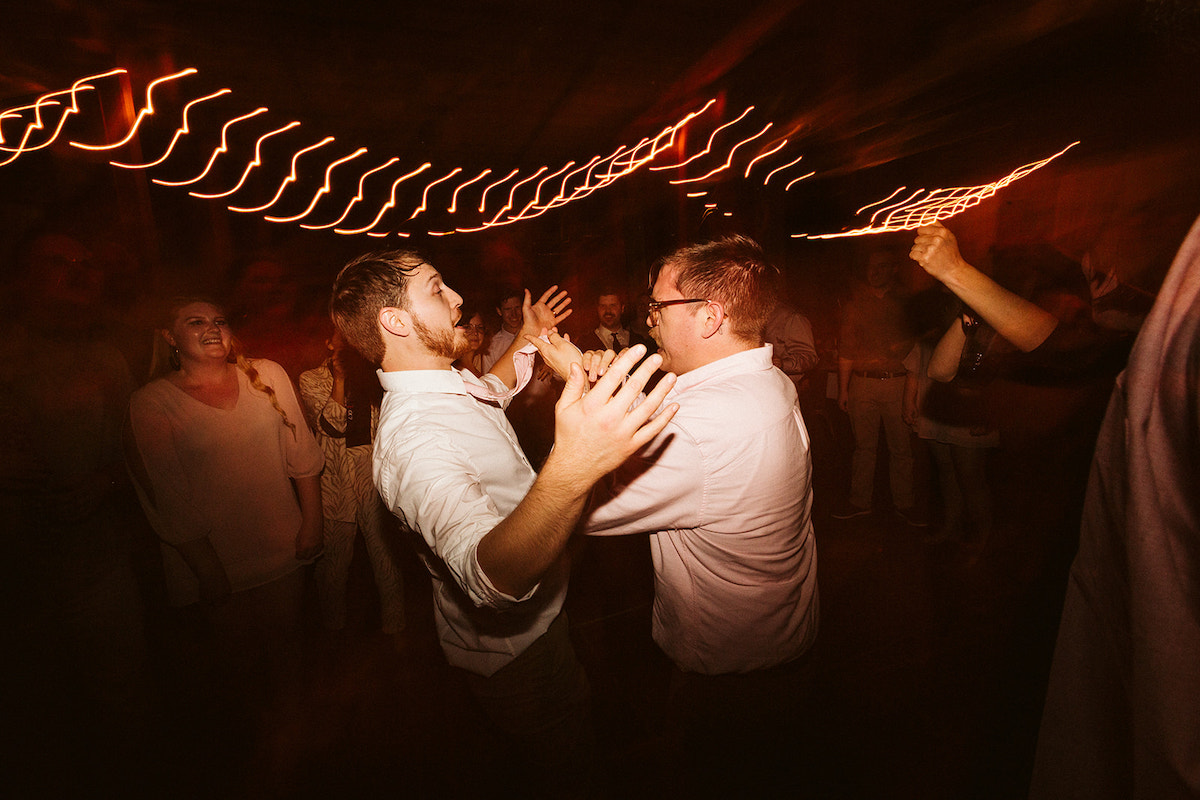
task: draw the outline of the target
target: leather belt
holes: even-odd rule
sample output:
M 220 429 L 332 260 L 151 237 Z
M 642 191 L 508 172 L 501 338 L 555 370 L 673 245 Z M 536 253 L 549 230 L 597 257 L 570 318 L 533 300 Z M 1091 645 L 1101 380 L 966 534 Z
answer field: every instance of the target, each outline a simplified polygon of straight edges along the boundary
M 853 375 L 860 377 L 872 379 L 886 379 L 906 376 L 908 371 L 897 371 L 865 370 L 852 370 Z

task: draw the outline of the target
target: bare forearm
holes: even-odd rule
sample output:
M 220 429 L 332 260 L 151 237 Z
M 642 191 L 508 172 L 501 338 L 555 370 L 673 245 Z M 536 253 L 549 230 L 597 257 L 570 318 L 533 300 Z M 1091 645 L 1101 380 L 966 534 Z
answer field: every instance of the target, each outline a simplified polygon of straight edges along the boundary
M 1053 315 L 1029 301 L 1004 288 L 989 277 L 964 261 L 960 261 L 959 265 L 941 277 L 948 288 L 969 306 L 1001 336 L 1023 351 L 1028 352 L 1040 346 L 1055 329 L 1058 321 Z
M 497 589 L 513 597 L 521 597 L 537 584 L 548 569 L 560 558 L 583 511 L 592 481 L 552 453 L 526 496 L 513 512 L 480 541 L 476 555 L 481 569 Z
M 929 377 L 940 382 L 949 382 L 955 378 L 966 339 L 960 320 L 956 320 L 945 332 L 934 349 L 927 370 Z
M 320 475 L 293 479 L 302 516 L 301 527 L 297 534 L 296 545 L 296 554 L 298 559 L 307 560 L 319 554 L 323 547 L 323 516 Z
M 853 361 L 849 359 L 839 357 L 838 362 L 838 385 L 840 394 L 844 394 L 848 391 L 849 381 L 853 365 Z

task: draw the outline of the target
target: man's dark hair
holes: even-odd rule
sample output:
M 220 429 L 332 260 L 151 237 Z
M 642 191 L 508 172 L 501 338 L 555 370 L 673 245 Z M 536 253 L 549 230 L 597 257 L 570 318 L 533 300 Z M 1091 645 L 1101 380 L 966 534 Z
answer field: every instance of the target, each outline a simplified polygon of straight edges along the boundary
M 354 259 L 342 268 L 334 282 L 330 302 L 330 313 L 335 325 L 348 343 L 370 362 L 377 365 L 381 364 L 385 353 L 385 345 L 379 329 L 379 312 L 386 307 L 409 308 L 407 289 L 408 281 L 422 264 L 427 263 L 423 257 L 411 250 L 391 250 L 367 254 Z
M 675 271 L 675 280 L 680 293 L 689 298 L 701 298 L 721 303 L 730 322 L 730 331 L 739 338 L 761 343 L 763 329 L 778 300 L 781 278 L 779 270 L 769 262 L 760 244 L 742 235 L 731 235 L 711 242 L 682 247 L 660 261 L 651 275 L 652 283 L 661 271 L 669 267 Z

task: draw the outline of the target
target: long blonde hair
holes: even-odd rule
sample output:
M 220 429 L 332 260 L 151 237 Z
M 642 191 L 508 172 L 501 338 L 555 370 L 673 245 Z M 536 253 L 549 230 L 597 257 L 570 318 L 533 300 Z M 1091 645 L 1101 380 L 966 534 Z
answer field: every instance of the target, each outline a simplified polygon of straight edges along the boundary
M 177 350 L 166 341 L 163 332 L 172 328 L 181 309 L 190 304 L 200 302 L 208 304 L 224 311 L 224 305 L 210 297 L 202 296 L 176 296 L 168 303 L 163 325 L 155 331 L 149 376 L 151 380 L 181 369 Z M 247 377 L 252 387 L 266 395 L 275 411 L 280 415 L 285 426 L 290 429 L 294 437 L 298 436 L 295 424 L 290 421 L 285 410 L 280 405 L 274 388 L 264 381 L 257 369 L 245 355 L 240 341 L 234 336 L 231 340 L 231 345 L 228 363 L 235 364 Z

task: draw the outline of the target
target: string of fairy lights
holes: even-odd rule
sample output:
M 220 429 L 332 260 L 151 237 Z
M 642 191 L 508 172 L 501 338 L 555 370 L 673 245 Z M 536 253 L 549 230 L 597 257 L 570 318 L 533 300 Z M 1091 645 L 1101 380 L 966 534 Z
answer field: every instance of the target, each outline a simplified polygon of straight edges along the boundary
M 749 106 L 734 118 L 716 125 L 715 98 L 656 134 L 579 164 L 573 159 L 553 170 L 546 164 L 526 176 L 516 167 L 497 179 L 498 172 L 488 167 L 468 178 L 462 166 L 435 170 L 431 162 L 405 168 L 394 155 L 372 166 L 365 146 L 334 158 L 331 154 L 336 137 L 325 135 L 293 150 L 287 160 L 290 168 L 267 202 L 249 205 L 232 202 L 258 172 L 266 173 L 268 139 L 276 148 L 302 125 L 297 120 L 260 132 L 235 184 L 213 191 L 218 161 L 239 158 L 231 141 L 231 131 L 266 121 L 269 110 L 263 106 L 229 118 L 221 125 L 219 140 L 199 172 L 185 179 L 151 178 L 156 185 L 187 189 L 192 197 L 224 202 L 231 212 L 260 215 L 265 221 L 351 236 L 408 237 L 418 230 L 433 236 L 473 233 L 528 220 L 582 199 L 644 168 L 652 172 L 675 172 L 670 185 L 705 184 L 732 170 L 740 151 L 746 162 L 740 176 L 747 181 L 757 169 L 765 187 L 778 175 L 776 186 L 785 192 L 817 173 L 800 168 L 804 156 L 788 152 L 789 139 L 769 137 L 774 122 L 753 121 L 755 106 Z M 0 111 L 0 168 L 64 139 L 72 147 L 91 152 L 117 151 L 130 145 L 143 125 L 155 124 L 169 114 L 155 107 L 155 91 L 169 82 L 182 92 L 199 70 L 189 68 L 155 78 L 146 85 L 144 102 L 124 135 L 114 141 L 90 143 L 63 136 L 71 119 L 82 114 L 81 100 L 128 74 L 124 68 L 77 79 L 69 88 L 43 94 L 36 102 Z M 1074 142 L 1053 155 L 1020 167 L 994 182 L 976 186 L 908 191 L 906 186 L 858 210 L 856 217 L 872 211 L 865 224 L 830 234 L 792 234 L 793 238 L 825 239 L 910 230 L 955 216 L 1062 156 L 1080 142 Z M 187 99 L 179 112 L 179 122 L 163 152 L 155 158 L 135 163 L 113 159 L 108 163 L 119 169 L 159 171 L 170 163 L 182 138 L 197 135 L 188 118 L 198 106 L 232 95 L 232 89 L 224 88 Z M 301 161 L 310 175 L 321 172 L 310 165 L 324 157 L 323 181 L 299 213 L 283 214 L 278 207 L 292 202 L 301 185 Z M 683 148 L 685 129 L 707 124 L 714 125 L 703 148 L 670 164 L 652 163 Z M 404 219 L 401 184 L 423 181 L 419 202 Z M 418 220 L 434 210 L 462 221 L 450 227 L 423 227 Z M 717 203 L 704 202 L 703 217 L 720 212 Z M 707 189 L 685 192 L 688 199 L 705 200 Z M 687 167 L 701 174 L 685 175 Z

